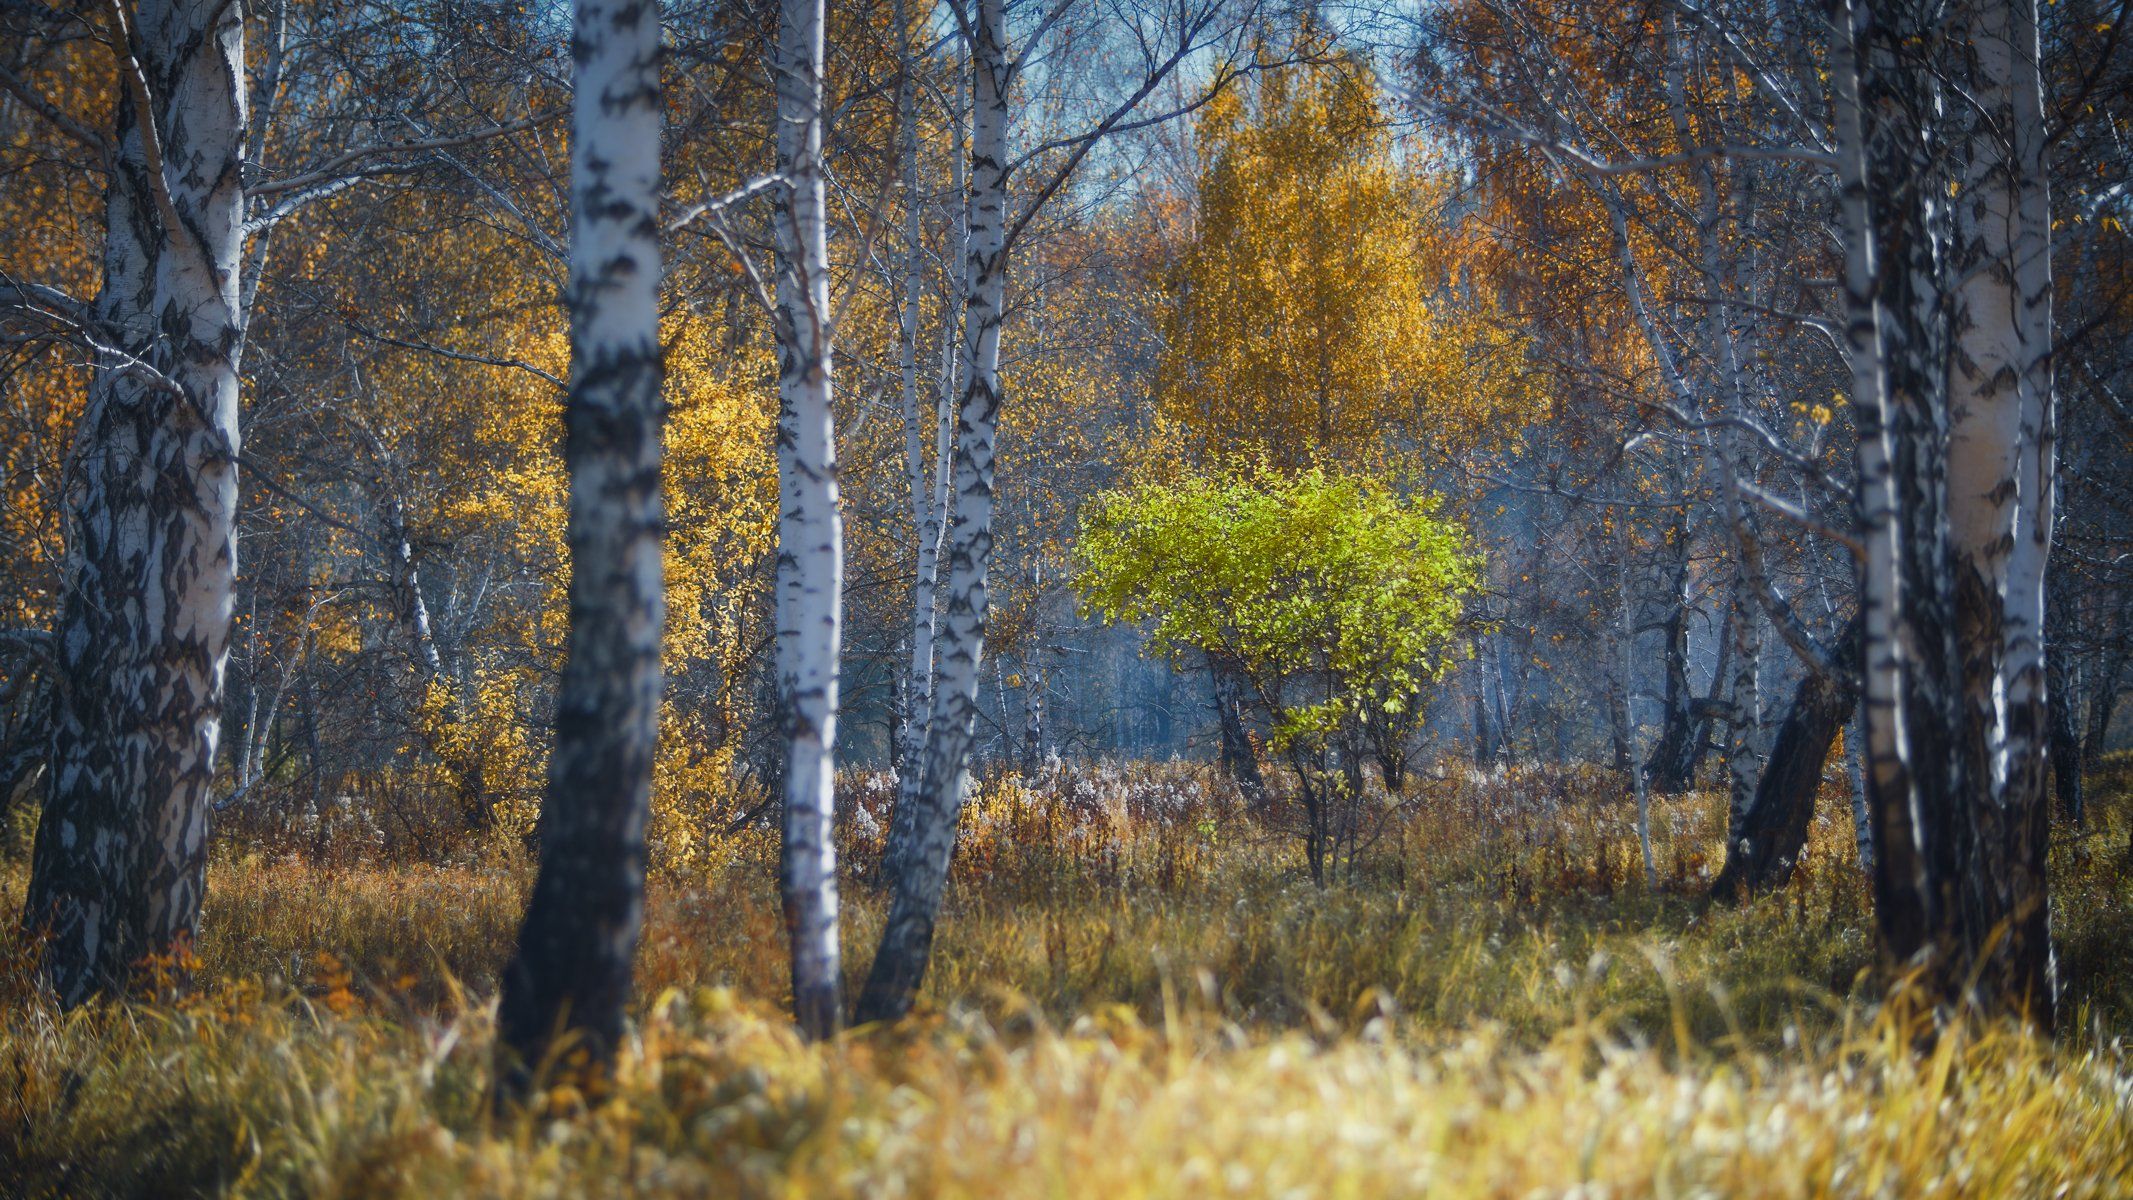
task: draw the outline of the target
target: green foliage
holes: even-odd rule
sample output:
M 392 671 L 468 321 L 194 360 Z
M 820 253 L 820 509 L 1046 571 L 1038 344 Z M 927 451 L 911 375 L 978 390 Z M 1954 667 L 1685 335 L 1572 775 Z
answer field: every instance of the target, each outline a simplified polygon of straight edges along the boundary
M 1152 647 L 1174 659 L 1194 650 L 1217 654 L 1240 666 L 1274 716 L 1277 744 L 1303 736 L 1325 737 L 1375 714 L 1409 712 L 1426 686 L 1450 667 L 1449 651 L 1469 594 L 1478 586 L 1481 562 L 1460 525 L 1439 516 L 1435 498 L 1402 495 L 1381 481 L 1312 469 L 1290 477 L 1267 471 L 1188 478 L 1176 484 L 1148 483 L 1098 495 L 1084 508 L 1075 585 L 1086 607 L 1109 621 L 1150 622 Z

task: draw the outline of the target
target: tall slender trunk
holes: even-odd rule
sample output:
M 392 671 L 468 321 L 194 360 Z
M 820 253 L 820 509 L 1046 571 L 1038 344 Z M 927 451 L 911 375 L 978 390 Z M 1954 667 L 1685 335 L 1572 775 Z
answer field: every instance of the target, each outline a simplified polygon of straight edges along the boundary
M 914 544 L 913 613 L 908 672 L 898 687 L 904 701 L 898 725 L 896 752 L 900 797 L 916 790 L 916 777 L 925 739 L 933 672 L 934 596 L 942 521 L 927 467 L 925 429 L 919 402 L 918 349 L 925 262 L 919 178 L 919 134 L 914 76 L 919 67 L 911 38 L 910 17 L 904 0 L 895 5 L 900 53 L 897 104 L 901 142 L 906 261 L 899 307 L 899 366 L 906 463 Z M 933 475 L 944 475 L 949 463 L 937 453 Z
M 570 617 L 540 831 L 540 864 L 513 958 L 503 975 L 499 1009 L 500 1097 L 521 1095 L 540 1067 L 604 1066 L 620 1042 L 643 906 L 645 835 L 662 693 L 660 650 L 664 614 L 659 224 L 661 122 L 660 15 L 654 0 L 577 0 L 574 11 L 575 93 L 572 128 L 570 277 L 566 293 L 572 352 L 564 453 L 569 482 Z
M 908 699 L 905 721 L 899 730 L 897 801 L 891 817 L 891 831 L 882 865 L 883 878 L 892 879 L 901 873 L 911 839 L 910 826 L 920 807 L 926 747 L 930 739 L 936 673 L 940 552 L 946 532 L 953 467 L 961 301 L 950 294 L 943 302 L 941 359 L 936 394 L 932 483 L 927 482 L 917 396 L 916 358 L 918 311 L 917 287 L 922 260 L 916 195 L 918 160 L 915 102 L 912 98 L 904 151 L 909 249 L 903 327 L 906 458 L 916 537 L 911 651 L 905 688 Z M 950 103 L 952 196 L 949 235 L 953 246 L 967 249 L 967 166 L 963 143 L 963 119 L 960 103 Z M 907 72 L 916 70 L 905 30 Z
M 1686 522 L 1677 517 L 1671 532 L 1675 555 L 1666 618 L 1662 625 L 1664 684 L 1661 694 L 1662 709 L 1660 729 L 1643 764 L 1648 786 L 1659 794 L 1679 794 L 1693 788 L 1696 771 L 1708 733 L 1708 717 L 1703 715 L 1689 678 L 1688 626 L 1694 613 L 1689 596 L 1690 574 L 1689 537 Z M 1723 661 L 1712 679 L 1714 699 L 1724 681 L 1725 669 Z M 1724 639 L 1724 661 L 1730 661 L 1731 637 Z M 1624 636 L 1635 637 L 1633 629 Z
M 24 921 L 45 934 L 43 969 L 62 1004 L 123 983 L 138 960 L 180 947 L 197 928 L 234 587 L 242 230 L 245 118 L 243 20 L 239 6 L 207 0 L 145 0 L 118 50 L 123 84 L 115 118 L 113 170 L 107 195 L 103 285 L 94 309 L 119 351 L 149 368 L 100 361 L 75 441 L 67 507 L 69 541 L 60 608 L 50 785 L 34 856 Z
M 2048 842 L 2048 718 L 2044 652 L 2044 572 L 2050 549 L 2055 465 L 2051 413 L 2051 288 L 2049 215 L 2036 16 L 2033 0 L 1972 0 L 1956 9 L 1954 38 L 1962 47 L 1967 103 L 1959 107 L 1961 183 L 1954 209 L 1952 321 L 1955 337 L 1949 383 L 1947 515 L 1964 712 L 1965 769 L 1970 774 L 1969 858 L 1961 880 L 1968 943 L 1998 938 L 1978 984 L 1995 1002 L 2048 1015 L 2052 997 L 2046 873 Z
M 1619 608 L 1618 665 L 1621 676 L 1620 692 L 1627 698 L 1634 693 L 1636 613 L 1631 584 L 1627 523 L 1619 514 L 1616 523 L 1616 558 L 1619 574 Z M 1656 891 L 1658 883 L 1655 858 L 1651 839 L 1649 770 L 1639 761 L 1636 726 L 1631 713 L 1625 713 L 1629 761 L 1633 764 L 1631 781 L 1636 813 L 1636 828 L 1647 889 Z
M 2049 651 L 2050 672 L 2048 705 L 2050 766 L 2061 815 L 2078 827 L 2085 821 L 2081 739 L 2076 727 L 2073 700 L 2076 691 L 2069 671 L 2062 661 L 2066 654 L 2055 644 Z
M 1872 843 L 1875 847 L 1874 899 L 1885 952 L 1898 961 L 1908 960 L 1924 943 L 1931 902 L 1919 832 L 1923 819 L 1908 759 L 1904 694 L 1909 654 L 1901 633 L 1900 582 L 1904 532 L 1897 519 L 1894 434 L 1884 375 L 1879 256 L 1870 201 L 1870 160 L 1863 52 L 1872 19 L 1859 0 L 1840 0 L 1833 9 L 1830 63 L 1839 163 L 1840 215 L 1845 261 L 1843 287 L 1855 438 L 1854 518 L 1861 544 L 1859 578 L 1864 755 Z
M 1000 326 L 1005 292 L 1007 191 L 1006 138 L 1009 70 L 1003 0 L 979 0 L 970 39 L 974 92 L 962 390 L 953 467 L 954 509 L 946 544 L 949 574 L 937 659 L 938 671 L 921 787 L 908 820 L 892 826 L 893 899 L 881 943 L 856 1010 L 859 1021 L 892 1019 L 908 1012 L 925 972 L 967 785 L 987 618 L 992 535 L 994 451 L 1000 403 L 998 372 Z
M 777 277 L 780 419 L 777 437 L 781 511 L 777 598 L 779 705 L 788 740 L 780 879 L 785 920 L 791 944 L 795 1017 L 804 1034 L 817 1039 L 835 1034 L 843 1019 L 833 815 L 843 572 L 843 547 L 831 392 L 833 356 L 822 151 L 824 0 L 787 0 L 782 4 L 777 68 L 777 154 L 787 187 L 776 221 L 779 258 Z
M 1021 756 L 1023 774 L 1027 778 L 1034 777 L 1045 761 L 1044 705 L 1047 682 L 1041 663 L 1031 662 L 1025 668 L 1022 691 L 1024 707 L 1024 723 Z
M 404 628 L 409 641 L 409 650 L 426 685 L 442 675 L 441 656 L 435 641 L 432 618 L 424 595 L 407 528 L 405 504 L 389 479 L 382 483 L 383 542 L 387 556 L 394 609 Z
M 1864 766 L 1865 722 L 1863 707 L 1855 705 L 1854 712 L 1845 732 L 1846 747 L 1845 762 L 1854 827 L 1854 842 L 1856 863 L 1871 878 L 1875 872 L 1875 847 Z M 1850 652 L 1856 656 L 1858 641 L 1856 637 Z
M 1761 775 L 1759 670 L 1759 598 L 1764 588 L 1758 531 L 1742 500 L 1742 481 L 1752 468 L 1743 422 L 1747 415 L 1746 388 L 1727 309 L 1719 301 L 1731 291 L 1732 274 L 1721 245 L 1719 225 L 1723 215 L 1715 168 L 1707 157 L 1694 168 L 1699 196 L 1697 224 L 1700 266 L 1707 295 L 1714 301 L 1703 306 L 1701 330 L 1706 358 L 1718 384 L 1727 425 L 1717 436 L 1704 435 L 1705 454 L 1719 476 L 1722 517 L 1734 540 L 1734 578 L 1729 592 L 1737 659 L 1728 695 L 1726 759 L 1729 783 L 1729 841 L 1736 841 Z M 1668 8 L 1661 18 L 1667 41 L 1666 83 L 1676 143 L 1682 153 L 1700 150 L 1688 111 L 1685 59 L 1676 14 Z

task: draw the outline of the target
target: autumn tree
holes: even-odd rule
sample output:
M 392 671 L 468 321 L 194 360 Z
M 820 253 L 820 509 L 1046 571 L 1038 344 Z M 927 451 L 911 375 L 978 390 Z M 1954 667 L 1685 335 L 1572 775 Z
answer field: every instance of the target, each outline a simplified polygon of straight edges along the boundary
M 1007 0 L 976 0 L 951 12 L 969 59 L 972 80 L 967 222 L 964 235 L 958 387 L 950 484 L 953 502 L 941 553 L 947 571 L 938 613 L 931 705 L 919 792 L 898 805 L 892 821 L 884 868 L 892 883 L 892 903 L 879 948 L 855 1010 L 861 1022 L 902 1016 L 910 1008 L 926 968 L 970 770 L 990 601 L 996 450 L 1002 406 L 1000 365 L 1010 254 L 1039 212 L 1066 188 L 1095 147 L 1116 132 L 1161 122 L 1218 94 L 1237 77 L 1231 68 L 1219 68 L 1180 106 L 1167 107 L 1150 98 L 1189 61 L 1233 52 L 1245 23 L 1228 0 L 1182 0 L 1111 15 L 1120 28 L 1093 21 L 1099 34 L 1113 34 L 1131 49 L 1120 95 L 1079 96 L 1068 108 L 1101 114 L 1013 155 L 1010 140 L 1012 101 L 1036 50 L 1067 13 L 1063 6 L 1044 13 L 1019 10 L 1020 27 L 1011 27 Z M 1045 77 L 1056 86 L 1070 86 L 1080 76 L 1051 73 Z
M 1333 51 L 1308 27 L 1296 37 L 1301 64 L 1264 68 L 1202 109 L 1195 128 L 1202 161 L 1191 242 L 1172 271 L 1158 382 L 1163 414 L 1180 428 L 1189 455 L 1201 461 L 1260 456 L 1287 470 L 1326 460 L 1377 467 L 1412 459 L 1426 446 L 1440 455 L 1475 443 L 1495 422 L 1532 420 L 1546 407 L 1522 371 L 1520 338 L 1491 320 L 1484 301 L 1456 276 L 1460 231 L 1446 181 L 1395 155 L 1391 126 L 1367 62 Z
M 833 817 L 844 554 L 831 393 L 834 339 L 822 169 L 824 22 L 822 0 L 787 0 L 781 9 L 776 91 L 777 154 L 783 197 L 775 222 L 778 240 L 776 315 L 780 368 L 779 472 L 781 509 L 777 627 L 780 718 L 789 730 L 780 890 L 792 949 L 795 1012 L 802 1030 L 814 1038 L 834 1034 L 843 1020 Z

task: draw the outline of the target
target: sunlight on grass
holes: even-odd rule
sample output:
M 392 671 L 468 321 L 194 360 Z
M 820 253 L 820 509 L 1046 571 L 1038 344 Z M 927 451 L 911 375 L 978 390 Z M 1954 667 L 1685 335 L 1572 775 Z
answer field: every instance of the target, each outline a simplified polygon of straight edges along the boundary
M 1625 807 L 1599 773 L 1426 776 L 1351 884 L 1311 889 L 1294 841 L 1191 768 L 1110 767 L 991 785 L 974 807 L 923 1015 L 821 1047 L 800 1043 L 782 1014 L 785 971 L 766 838 L 744 833 L 704 878 L 655 880 L 634 1030 L 609 1104 L 552 1088 L 539 1112 L 500 1122 L 489 1116 L 490 988 L 510 942 L 526 868 L 509 857 L 447 868 L 248 857 L 229 846 L 215 869 L 195 989 L 174 1005 L 104 1005 L 62 1017 L 31 996 L 20 967 L 7 979 L 0 1054 L 0 1193 L 29 1196 L 93 1194 L 970 1196 L 1323 1195 L 2114 1196 L 2133 1188 L 2133 1068 L 2123 1057 L 2128 896 L 2122 787 L 2103 800 L 2095 826 L 2057 847 L 2069 1027 L 2055 1044 L 2001 1028 L 1951 1028 L 1930 1039 L 1917 1015 L 1875 1003 L 1867 906 L 1839 793 L 1827 795 L 1806 864 L 1789 889 L 1734 911 L 1697 900 L 1714 865 L 1711 797 L 1668 803 L 1658 813 L 1662 891 L 1645 891 Z M 865 886 L 879 781 L 852 779 L 850 950 L 863 957 L 880 917 Z

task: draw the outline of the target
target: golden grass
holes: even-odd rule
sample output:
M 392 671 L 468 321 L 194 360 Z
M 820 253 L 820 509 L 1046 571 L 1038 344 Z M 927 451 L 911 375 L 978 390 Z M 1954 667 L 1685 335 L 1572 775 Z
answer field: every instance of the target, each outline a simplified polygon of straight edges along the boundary
M 489 988 L 509 944 L 526 868 L 513 860 L 445 868 L 270 859 L 219 848 L 195 991 L 176 1005 L 103 1005 L 61 1018 L 28 994 L 18 970 L 0 1001 L 0 1195 L 1484 1196 L 2112 1196 L 2133 1194 L 2133 1071 L 2116 1040 L 2133 1014 L 2125 788 L 2109 788 L 2092 831 L 2061 838 L 2054 865 L 2069 1016 L 2056 1044 L 2002 1028 L 1954 1028 L 1916 1054 L 1916 1020 L 1872 1000 L 1870 923 L 1839 803 L 1791 888 L 1740 910 L 1704 909 L 1694 894 L 1711 869 L 1713 800 L 1695 796 L 1657 814 L 1662 890 L 1646 891 L 1626 810 L 1599 775 L 1433 778 L 1354 883 L 1316 893 L 1301 876 L 1298 851 L 1188 769 L 1109 767 L 989 790 L 973 815 L 922 1016 L 809 1047 L 782 1020 L 784 964 L 764 838 L 744 834 L 705 866 L 655 877 L 634 1028 L 612 1103 L 589 1111 L 559 1088 L 543 1112 L 497 1124 L 488 1116 Z M 847 949 L 857 970 L 879 921 L 879 900 L 852 884 Z M 853 780 L 855 873 L 867 870 L 878 784 Z M 22 883 L 16 863 L 3 869 L 10 910 Z

